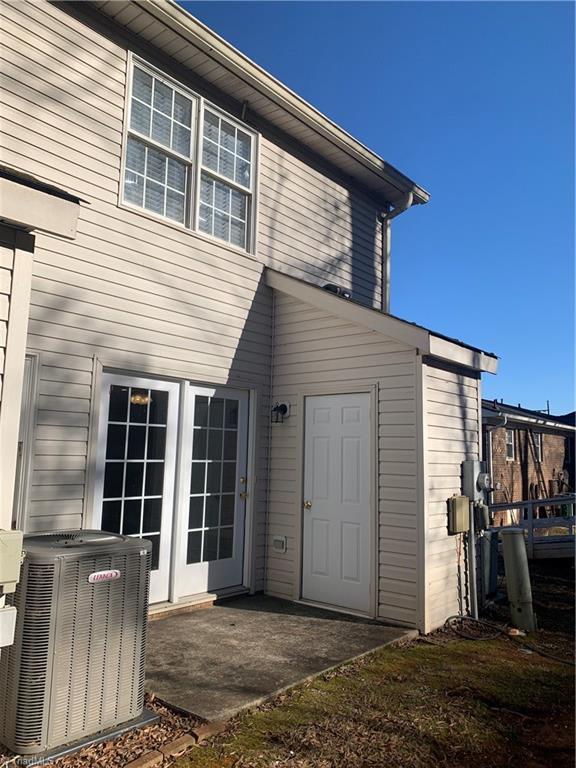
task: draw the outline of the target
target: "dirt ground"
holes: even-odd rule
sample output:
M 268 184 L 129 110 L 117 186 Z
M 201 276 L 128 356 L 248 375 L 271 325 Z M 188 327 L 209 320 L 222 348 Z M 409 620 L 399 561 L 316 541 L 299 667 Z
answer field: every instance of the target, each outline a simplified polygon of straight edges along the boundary
M 574 764 L 574 563 L 535 564 L 532 569 L 533 594 L 540 630 L 525 638 L 512 639 L 504 636 L 490 640 L 467 640 L 446 629 L 399 647 L 387 648 L 324 675 L 230 721 L 225 731 L 171 764 L 178 768 L 415 768 L 501 768 L 518 764 L 525 768 L 572 768 Z M 57 768 L 118 768 L 148 750 L 154 749 L 196 726 L 198 718 L 181 716 L 156 701 L 147 701 L 161 716 L 160 723 L 57 761 Z M 494 605 L 489 613 L 492 620 L 506 624 L 509 615 L 505 602 Z M 0 749 L 0 768 L 9 756 Z

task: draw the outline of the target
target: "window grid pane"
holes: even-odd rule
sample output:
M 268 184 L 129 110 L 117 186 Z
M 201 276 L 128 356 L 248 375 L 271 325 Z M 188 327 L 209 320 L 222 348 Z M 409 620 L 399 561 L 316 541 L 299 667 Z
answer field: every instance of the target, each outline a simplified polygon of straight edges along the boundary
M 233 550 L 236 495 L 237 451 L 238 431 L 237 426 L 238 400 L 231 398 L 196 396 L 192 442 L 193 446 L 189 505 L 187 563 L 204 562 L 232 557 Z
M 160 540 L 165 446 L 169 395 L 166 391 L 111 385 L 109 395 L 107 448 L 103 491 L 102 524 L 103 529 L 130 536 L 151 539 L 153 546 L 153 570 L 157 570 Z
M 168 84 L 135 66 L 133 76 L 130 125 L 131 129 L 189 158 L 191 154 L 192 105 L 193 101 L 177 91 Z
M 235 189 L 224 182 L 210 177 L 206 172 L 202 170 L 200 189 L 200 199 L 199 226 L 202 231 L 240 247 L 246 247 L 248 195 Z
M 130 136 L 127 143 L 126 168 L 124 183 L 124 200 L 141 205 L 148 210 L 184 224 L 185 202 L 187 183 L 187 165 L 149 146 Z
M 205 167 L 250 190 L 252 186 L 252 139 L 250 135 L 239 129 L 230 122 L 205 108 L 204 115 L 202 161 Z

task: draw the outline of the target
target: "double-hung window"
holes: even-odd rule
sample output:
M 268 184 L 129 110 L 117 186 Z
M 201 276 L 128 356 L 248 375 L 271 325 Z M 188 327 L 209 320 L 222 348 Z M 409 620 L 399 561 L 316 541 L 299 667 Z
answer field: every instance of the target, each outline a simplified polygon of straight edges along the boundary
M 534 441 L 535 456 L 536 462 L 541 463 L 542 461 L 542 433 L 533 433 Z
M 514 434 L 514 430 L 508 429 L 506 432 L 506 459 L 514 462 L 515 456 L 515 449 Z
M 246 250 L 250 248 L 255 180 L 255 135 L 192 92 L 187 91 L 135 59 L 132 66 L 122 197 L 123 202 Z

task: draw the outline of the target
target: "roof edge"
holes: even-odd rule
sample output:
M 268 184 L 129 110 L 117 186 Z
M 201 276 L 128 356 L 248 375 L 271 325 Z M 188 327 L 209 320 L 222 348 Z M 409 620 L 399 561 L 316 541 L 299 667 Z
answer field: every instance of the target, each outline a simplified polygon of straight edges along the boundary
M 481 372 L 497 373 L 498 358 L 494 355 L 456 340 L 452 340 L 423 327 L 327 291 L 318 285 L 314 285 L 269 268 L 265 268 L 264 273 L 266 284 L 270 287 L 347 320 L 352 323 L 392 338 L 416 349 L 422 354 Z
M 213 59 L 218 60 L 233 72 L 241 72 L 244 78 L 249 78 L 254 86 L 278 103 L 283 108 L 326 137 L 359 162 L 374 172 L 401 192 L 413 192 L 415 204 L 426 204 L 431 197 L 426 190 L 386 161 L 296 93 L 188 12 L 174 0 L 163 0 L 162 4 L 155 0 L 134 0 L 147 12 L 164 23 L 168 20 L 177 25 L 194 39 L 195 44 L 206 51 Z

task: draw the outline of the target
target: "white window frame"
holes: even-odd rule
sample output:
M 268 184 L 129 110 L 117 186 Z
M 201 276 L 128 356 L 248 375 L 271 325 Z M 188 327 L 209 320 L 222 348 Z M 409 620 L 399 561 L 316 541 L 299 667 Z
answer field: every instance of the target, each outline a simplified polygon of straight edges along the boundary
M 533 435 L 534 439 L 535 459 L 539 465 L 542 461 L 542 455 L 543 447 L 542 432 L 534 432 Z
M 125 108 L 119 190 L 119 206 L 139 214 L 189 232 L 201 238 L 241 253 L 255 254 L 256 237 L 259 143 L 259 134 L 252 128 L 161 71 L 141 58 L 129 52 L 125 94 Z M 161 152 L 179 162 L 187 165 L 187 173 L 185 197 L 185 214 L 183 223 L 126 200 L 124 193 L 128 141 L 130 137 Z M 191 149 L 189 158 L 130 128 L 131 119 L 133 75 L 135 65 L 190 100 L 193 106 L 193 114 L 191 124 Z M 205 107 L 251 137 L 251 186 L 248 188 L 202 165 L 203 120 Z M 246 246 L 242 247 L 200 230 L 199 225 L 201 175 L 203 170 L 212 178 L 225 184 L 247 196 L 246 237 Z
M 506 461 L 515 461 L 515 430 L 510 429 L 506 429 L 505 441 L 506 449 Z M 513 450 L 511 451 L 512 455 L 509 455 L 509 446 Z M 509 440 L 509 436 L 511 436 L 511 440 Z

